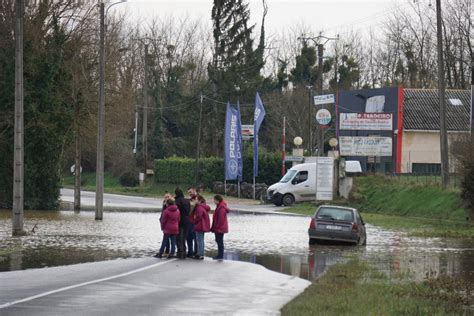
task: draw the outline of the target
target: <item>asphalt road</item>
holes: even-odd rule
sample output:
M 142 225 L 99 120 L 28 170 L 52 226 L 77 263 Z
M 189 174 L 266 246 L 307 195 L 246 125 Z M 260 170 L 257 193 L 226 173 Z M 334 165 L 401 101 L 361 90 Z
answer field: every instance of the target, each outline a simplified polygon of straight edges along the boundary
M 104 193 L 104 210 L 109 211 L 128 211 L 132 210 L 143 211 L 157 211 L 161 210 L 162 203 L 162 199 L 134 196 L 112 194 Z M 240 200 L 233 198 L 231 202 L 229 202 L 229 208 L 233 211 L 238 211 L 248 213 L 282 214 L 282 212 L 286 215 L 298 216 L 300 215 L 289 213 L 284 213 L 285 207 L 278 207 L 268 204 L 255 204 L 248 200 L 240 199 Z M 81 205 L 83 209 L 94 209 L 95 203 L 95 192 L 85 191 L 81 191 Z M 72 203 L 74 202 L 74 190 L 70 189 L 61 189 L 61 199 L 63 202 Z
M 302 279 L 270 271 L 259 265 L 233 261 L 215 261 L 208 259 L 202 261 L 186 260 L 182 261 L 148 258 L 140 259 L 124 259 L 59 267 L 7 272 L 0 273 L 0 315 L 115 315 L 188 315 L 192 314 L 239 315 L 278 315 L 281 307 L 304 290 L 311 283 Z

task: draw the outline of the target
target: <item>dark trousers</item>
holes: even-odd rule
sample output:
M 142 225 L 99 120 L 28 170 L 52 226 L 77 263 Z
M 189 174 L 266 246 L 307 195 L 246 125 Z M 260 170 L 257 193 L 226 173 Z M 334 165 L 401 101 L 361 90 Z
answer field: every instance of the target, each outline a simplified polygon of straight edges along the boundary
M 217 244 L 218 248 L 218 253 L 217 258 L 222 259 L 223 259 L 224 255 L 224 234 L 220 233 L 215 233 L 215 240 Z
M 159 252 L 159 256 L 162 256 L 165 249 L 170 249 L 170 242 L 171 244 L 171 250 L 169 253 L 170 256 L 173 256 L 175 252 L 176 242 L 176 237 L 175 235 L 165 234 L 163 235 L 163 239 Z
M 189 224 L 188 228 L 187 239 L 186 237 L 187 245 L 187 254 L 188 256 L 192 256 L 196 255 L 197 251 L 196 238 L 196 234 L 194 231 L 194 224 Z
M 186 240 L 188 229 L 188 225 L 183 225 L 179 227 L 179 234 L 177 237 L 177 257 L 181 259 L 182 259 L 186 257 Z

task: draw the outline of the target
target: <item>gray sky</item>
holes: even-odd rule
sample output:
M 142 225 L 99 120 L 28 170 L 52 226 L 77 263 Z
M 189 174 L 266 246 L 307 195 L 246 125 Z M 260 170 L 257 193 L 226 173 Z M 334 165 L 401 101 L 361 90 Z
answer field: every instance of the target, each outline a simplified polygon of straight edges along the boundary
M 359 29 L 366 29 L 372 27 L 376 32 L 381 21 L 385 18 L 398 6 L 408 6 L 410 0 L 267 0 L 269 10 L 266 22 L 268 34 L 274 34 L 299 25 L 309 25 L 314 32 L 324 30 L 325 35 L 331 36 L 348 31 L 352 28 Z M 202 18 L 211 23 L 212 0 L 128 0 L 126 4 L 121 4 L 112 9 L 121 12 L 127 11 L 132 20 L 146 21 L 154 17 L 164 17 L 168 16 L 198 18 Z M 249 0 L 252 23 L 260 23 L 263 10 L 261 0 Z

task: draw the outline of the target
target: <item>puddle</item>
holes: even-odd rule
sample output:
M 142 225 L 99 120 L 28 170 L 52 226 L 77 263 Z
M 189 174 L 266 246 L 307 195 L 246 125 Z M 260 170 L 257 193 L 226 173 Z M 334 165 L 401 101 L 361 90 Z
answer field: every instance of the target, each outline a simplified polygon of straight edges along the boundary
M 320 245 L 309 246 L 307 234 L 309 219 L 301 217 L 266 215 L 233 215 L 229 216 L 230 233 L 225 236 L 226 252 L 226 259 L 246 261 L 260 264 L 272 270 L 310 280 L 314 280 L 333 264 L 344 261 L 355 256 L 363 258 L 387 273 L 408 273 L 415 280 L 423 280 L 427 274 L 445 274 L 459 277 L 474 283 L 474 240 L 454 240 L 438 238 L 410 238 L 400 233 L 384 230 L 368 225 L 368 242 L 366 247 Z M 35 233 L 29 236 L 18 238 L 10 237 L 11 224 L 10 212 L 0 210 L 0 271 L 18 270 L 122 258 L 150 256 L 156 253 L 160 245 L 162 235 L 159 226 L 159 214 L 130 212 L 105 213 L 103 222 L 94 221 L 94 212 L 84 212 L 77 214 L 68 211 L 54 212 L 26 212 L 25 227 L 31 230 L 36 223 Z M 216 248 L 212 234 L 206 234 L 206 255 L 214 255 Z

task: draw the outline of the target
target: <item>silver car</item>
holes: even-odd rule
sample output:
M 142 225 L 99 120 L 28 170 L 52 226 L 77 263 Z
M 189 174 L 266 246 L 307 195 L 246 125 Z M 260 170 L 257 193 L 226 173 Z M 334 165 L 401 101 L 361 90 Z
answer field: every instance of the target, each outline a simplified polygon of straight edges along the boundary
M 360 214 L 357 209 L 351 208 L 327 205 L 321 205 L 316 211 L 315 215 L 311 218 L 311 222 L 308 231 L 310 244 L 315 244 L 318 240 L 323 241 L 331 241 L 346 242 L 358 245 L 366 245 L 367 239 L 365 224 Z

